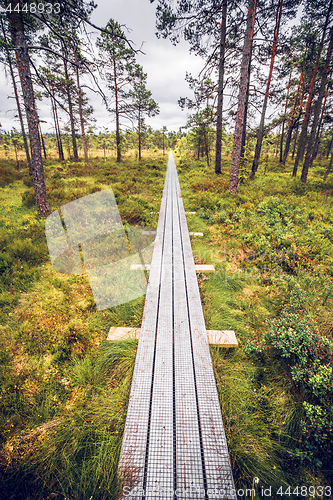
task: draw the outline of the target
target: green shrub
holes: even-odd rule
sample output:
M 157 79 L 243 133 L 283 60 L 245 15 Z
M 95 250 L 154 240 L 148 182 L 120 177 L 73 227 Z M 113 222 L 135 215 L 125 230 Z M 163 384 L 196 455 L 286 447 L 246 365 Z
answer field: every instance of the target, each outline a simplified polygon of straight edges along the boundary
M 33 243 L 31 238 L 27 238 L 22 240 L 18 240 L 11 245 L 10 249 L 13 256 L 21 260 L 35 265 L 40 263 L 47 256 L 45 242 L 36 244 Z
M 289 307 L 282 311 L 281 315 L 269 321 L 270 329 L 264 336 L 261 342 L 248 341 L 244 351 L 251 357 L 264 359 L 266 351 L 273 348 L 277 353 L 276 358 L 288 360 L 289 376 L 294 383 L 295 389 L 300 388 L 306 417 L 300 423 L 303 436 L 303 450 L 299 453 L 302 460 L 309 460 L 319 467 L 325 462 L 330 464 L 333 459 L 333 450 L 330 444 L 333 437 L 333 411 L 331 405 L 333 393 L 333 367 L 332 344 L 324 337 L 319 334 L 310 320 L 294 312 Z
M 23 179 L 23 184 L 28 187 L 33 187 L 34 185 L 32 176 L 28 175 L 30 176 L 25 176 Z
M 33 206 L 36 204 L 34 190 L 30 188 L 29 189 L 25 191 L 22 195 L 22 204 L 24 207 L 28 207 L 28 208 Z
M 5 271 L 10 270 L 13 264 L 14 260 L 14 258 L 10 251 L 6 250 L 8 251 L 2 252 L 0 252 L 0 275 L 4 273 Z

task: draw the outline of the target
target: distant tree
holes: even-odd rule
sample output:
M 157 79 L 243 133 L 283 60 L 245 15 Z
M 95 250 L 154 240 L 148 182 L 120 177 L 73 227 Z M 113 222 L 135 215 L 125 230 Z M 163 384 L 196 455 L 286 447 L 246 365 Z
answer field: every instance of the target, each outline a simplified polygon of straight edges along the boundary
M 211 70 L 217 69 L 218 84 L 215 90 L 217 94 L 216 129 L 216 140 L 215 173 L 221 173 L 222 119 L 225 65 L 227 42 L 227 14 L 237 8 L 241 2 L 231 2 L 227 0 L 212 0 L 187 2 L 178 0 L 176 3 L 170 0 L 158 0 L 158 5 L 156 11 L 158 36 L 169 37 L 174 44 L 178 42 L 181 33 L 191 46 L 191 51 L 207 59 L 205 67 L 210 66 Z M 229 30 L 235 34 L 237 30 Z
M 317 49 L 317 55 L 313 71 L 305 109 L 301 132 L 298 144 L 297 154 L 294 166 L 293 173 L 294 178 L 297 174 L 297 170 L 299 162 L 303 158 L 306 145 L 308 127 L 310 119 L 310 115 L 314 94 L 315 84 L 321 56 L 325 41 L 326 33 L 330 20 L 332 14 L 333 0 L 330 0 L 328 7 L 322 2 L 308 2 L 308 8 L 317 9 L 320 7 L 324 10 L 317 14 L 320 16 L 318 20 L 319 24 L 319 29 L 321 32 L 321 37 L 319 45 Z M 301 178 L 302 182 L 306 182 L 307 174 L 305 170 Z
M 8 46 L 8 37 L 6 33 L 6 27 L 5 29 L 4 19 L 0 19 L 1 24 L 2 32 L 7 63 L 9 67 L 12 80 L 13 88 L 19 117 L 24 145 L 27 160 L 29 169 L 29 173 L 32 174 L 32 167 L 30 154 L 28 142 L 25 130 L 23 115 L 17 86 L 14 72 L 14 68 L 15 64 L 12 62 L 12 58 L 9 51 Z
M 167 132 L 167 128 L 168 127 L 164 126 L 162 128 L 162 136 L 163 140 L 162 138 L 163 151 L 163 155 L 165 155 L 165 135 Z
M 132 79 L 135 65 L 135 53 L 126 43 L 123 39 L 119 38 L 123 33 L 119 24 L 110 18 L 107 27 L 113 34 L 103 32 L 97 40 L 96 44 L 99 49 L 99 53 L 103 60 L 104 69 L 109 88 L 114 96 L 114 110 L 116 122 L 116 140 L 117 162 L 121 162 L 121 150 L 120 119 L 121 115 L 125 115 L 128 110 L 126 106 L 126 100 L 128 96 L 128 86 Z
M 331 27 L 329 40 L 330 39 L 323 70 L 320 84 L 319 89 L 317 95 L 317 99 L 314 106 L 313 115 L 312 125 L 310 134 L 308 138 L 306 148 L 307 148 L 304 162 L 302 170 L 301 181 L 306 184 L 309 169 L 312 165 L 315 154 L 315 144 L 317 132 L 317 128 L 319 133 L 319 126 L 320 115 L 327 85 L 328 77 L 330 70 L 330 66 L 332 57 L 333 45 L 333 29 Z
M 252 167 L 252 172 L 250 178 L 253 179 L 258 168 L 259 161 L 263 138 L 264 136 L 264 128 L 265 118 L 269 95 L 270 87 L 274 65 L 275 58 L 280 27 L 281 21 L 283 4 L 284 0 L 278 0 L 276 12 L 276 22 L 275 24 L 273 42 L 271 52 L 271 57 L 269 73 L 267 81 L 266 88 L 262 110 L 260 123 L 257 137 L 257 141 L 255 151 Z
M 46 216 L 50 214 L 50 208 L 47 199 L 44 177 L 43 164 L 41 152 L 41 145 L 39 133 L 39 119 L 36 105 L 31 73 L 28 49 L 20 1 L 11 2 L 6 0 L 5 5 L 7 8 L 7 15 L 12 35 L 12 40 L 16 56 L 18 70 L 20 78 L 23 98 L 26 111 L 29 133 L 31 151 L 32 167 L 32 175 L 34 183 L 35 196 L 38 211 L 42 216 Z M 14 6 L 19 6 L 16 10 Z
M 159 114 L 159 107 L 152 97 L 151 91 L 147 90 L 146 85 L 147 74 L 143 72 L 143 69 L 140 65 L 136 64 L 133 74 L 133 81 L 132 88 L 128 91 L 129 103 L 127 109 L 135 120 L 136 118 L 138 125 L 138 140 L 139 160 L 141 160 L 142 138 L 141 131 L 144 115 L 153 116 Z
M 238 179 L 242 153 L 243 138 L 245 118 L 249 89 L 250 69 L 251 56 L 255 22 L 256 8 L 257 5 L 256 0 L 249 0 L 247 18 L 247 24 L 244 42 L 240 75 L 238 102 L 238 107 L 235 127 L 231 169 L 229 183 L 229 189 L 232 194 L 237 194 L 238 186 Z

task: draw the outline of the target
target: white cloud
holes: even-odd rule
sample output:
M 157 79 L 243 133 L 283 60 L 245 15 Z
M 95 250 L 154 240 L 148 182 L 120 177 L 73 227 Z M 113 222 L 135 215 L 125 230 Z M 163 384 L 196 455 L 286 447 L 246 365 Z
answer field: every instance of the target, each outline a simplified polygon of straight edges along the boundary
M 135 48 L 139 49 L 144 41 L 142 48 L 146 55 L 138 54 L 137 59 L 148 75 L 147 82 L 147 88 L 152 91 L 153 97 L 158 103 L 160 107 L 160 113 L 157 117 L 147 118 L 146 122 L 155 128 L 167 126 L 169 130 L 177 130 L 186 123 L 186 113 L 181 111 L 177 103 L 180 97 L 191 96 L 191 92 L 185 80 L 186 71 L 191 72 L 196 77 L 204 62 L 199 58 L 189 54 L 189 46 L 184 41 L 174 47 L 169 40 L 158 39 L 155 35 L 155 3 L 151 4 L 148 0 L 98 0 L 98 6 L 91 18 L 96 25 L 105 26 L 111 17 L 121 24 L 126 25 L 131 31 L 126 33 L 135 44 Z M 9 130 L 14 126 L 19 129 L 19 123 L 13 118 L 16 113 L 14 99 L 6 99 L 12 92 L 10 79 L 5 78 L 4 71 L 0 76 L 0 121 L 5 130 Z M 100 98 L 91 92 L 86 91 L 94 108 L 98 127 L 106 126 L 110 129 L 114 128 L 112 117 L 106 110 Z M 52 129 L 52 122 L 49 104 L 46 100 L 38 103 L 40 118 L 48 121 L 48 124 L 42 124 L 44 133 Z

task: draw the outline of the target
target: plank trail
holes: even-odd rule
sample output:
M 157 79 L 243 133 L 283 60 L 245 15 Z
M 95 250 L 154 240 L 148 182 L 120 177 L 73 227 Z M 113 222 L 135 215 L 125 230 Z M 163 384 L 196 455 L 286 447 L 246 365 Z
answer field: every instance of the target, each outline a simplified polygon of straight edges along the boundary
M 170 152 L 150 272 L 142 323 L 120 458 L 119 471 L 123 479 L 123 498 L 147 499 L 151 498 L 178 499 L 220 498 L 236 500 L 233 479 L 209 348 L 189 234 L 174 159 Z

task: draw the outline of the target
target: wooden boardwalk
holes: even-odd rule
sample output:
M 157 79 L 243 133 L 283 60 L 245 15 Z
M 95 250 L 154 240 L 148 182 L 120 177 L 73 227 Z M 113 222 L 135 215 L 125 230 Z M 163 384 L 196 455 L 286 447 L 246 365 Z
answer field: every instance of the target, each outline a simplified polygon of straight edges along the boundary
M 153 254 L 129 403 L 119 466 L 119 471 L 123 478 L 123 498 L 147 499 L 152 498 L 174 499 L 194 499 L 215 498 L 236 499 L 231 468 L 209 348 L 190 240 L 174 159 L 170 153 Z

